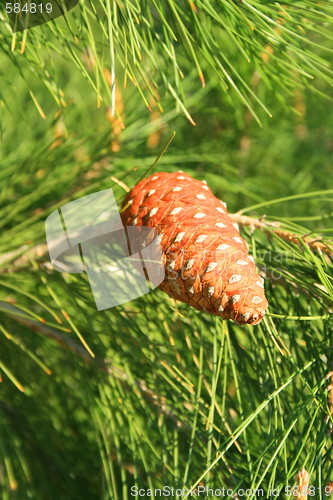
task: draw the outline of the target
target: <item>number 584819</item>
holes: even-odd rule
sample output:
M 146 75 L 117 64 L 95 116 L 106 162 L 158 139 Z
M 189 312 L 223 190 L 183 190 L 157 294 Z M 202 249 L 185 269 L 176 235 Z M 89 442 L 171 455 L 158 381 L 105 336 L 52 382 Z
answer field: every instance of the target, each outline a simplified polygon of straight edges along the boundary
M 21 12 L 26 14 L 29 13 L 33 14 L 38 13 L 43 13 L 43 12 L 48 14 L 52 13 L 52 4 L 50 3 L 42 4 L 44 3 L 27 3 L 23 4 L 19 3 L 6 3 L 6 11 L 8 14 L 12 13 L 16 14 L 20 14 Z

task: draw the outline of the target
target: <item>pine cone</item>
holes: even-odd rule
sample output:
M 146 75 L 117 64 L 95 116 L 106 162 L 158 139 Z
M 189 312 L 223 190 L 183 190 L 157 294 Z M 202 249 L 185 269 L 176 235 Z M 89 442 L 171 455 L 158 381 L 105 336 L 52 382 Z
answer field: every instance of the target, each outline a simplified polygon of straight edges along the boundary
M 165 268 L 165 278 L 159 288 L 175 299 L 189 304 L 197 309 L 221 316 L 224 319 L 232 319 L 239 324 L 258 324 L 264 315 L 268 304 L 264 292 L 263 279 L 257 274 L 253 259 L 248 253 L 248 245 L 239 233 L 237 224 L 233 223 L 228 214 L 225 203 L 214 196 L 205 181 L 199 181 L 182 172 L 172 173 L 160 172 L 140 181 L 128 194 L 124 201 L 125 211 L 121 214 L 124 225 L 132 225 L 154 227 L 158 235 L 158 239 L 162 248 Z

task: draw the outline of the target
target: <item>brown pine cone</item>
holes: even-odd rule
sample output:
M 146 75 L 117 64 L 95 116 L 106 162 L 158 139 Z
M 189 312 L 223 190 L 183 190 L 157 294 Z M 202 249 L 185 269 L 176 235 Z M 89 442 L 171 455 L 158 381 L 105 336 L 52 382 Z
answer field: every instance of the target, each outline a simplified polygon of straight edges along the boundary
M 175 299 L 185 302 L 198 309 L 220 316 L 224 319 L 232 319 L 239 324 L 258 324 L 264 315 L 268 304 L 264 292 L 263 280 L 256 271 L 253 259 L 248 253 L 248 245 L 239 233 L 237 224 L 233 223 L 228 214 L 225 203 L 214 196 L 205 181 L 199 181 L 182 172 L 171 173 L 161 172 L 140 181 L 128 194 L 124 201 L 125 211 L 121 214 L 124 225 L 155 227 L 162 248 L 165 267 L 165 278 L 159 288 Z

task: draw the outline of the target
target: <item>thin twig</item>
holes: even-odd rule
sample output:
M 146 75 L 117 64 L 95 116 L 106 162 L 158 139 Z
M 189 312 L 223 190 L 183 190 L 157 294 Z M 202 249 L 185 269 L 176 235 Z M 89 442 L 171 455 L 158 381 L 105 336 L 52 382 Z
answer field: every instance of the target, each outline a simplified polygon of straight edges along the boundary
M 234 214 L 229 214 L 233 221 L 242 226 L 247 226 L 251 228 L 250 230 L 259 229 L 267 233 L 273 233 L 285 240 L 301 246 L 301 239 L 312 251 L 316 251 L 320 254 L 324 253 L 333 258 L 333 248 L 330 248 L 327 244 L 307 236 L 300 236 L 280 228 L 280 222 L 274 221 L 267 221 L 262 218 L 255 218 L 242 215 L 236 213 Z
M 0 255 L 0 266 L 10 261 L 11 266 L 2 268 L 0 272 L 14 272 L 19 269 L 27 266 L 33 260 L 45 257 L 48 252 L 48 248 L 46 243 L 42 243 L 32 247 L 26 244 L 23 245 L 17 249 L 4 254 Z

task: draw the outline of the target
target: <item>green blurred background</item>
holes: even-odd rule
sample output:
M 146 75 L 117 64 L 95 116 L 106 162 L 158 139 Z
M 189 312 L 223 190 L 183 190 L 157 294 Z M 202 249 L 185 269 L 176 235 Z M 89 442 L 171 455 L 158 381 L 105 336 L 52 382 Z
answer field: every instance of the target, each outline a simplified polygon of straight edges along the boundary
M 0 497 L 6 499 L 131 499 L 131 485 L 155 489 L 167 485 L 177 488 L 199 484 L 217 488 L 281 488 L 294 483 L 297 472 L 305 466 L 317 491 L 327 486 L 332 476 L 331 406 L 326 377 L 332 366 L 332 263 L 330 253 L 319 255 L 306 247 L 247 227 L 241 228 L 265 280 L 270 313 L 260 326 L 243 328 L 199 312 L 166 296 L 159 290 L 130 303 L 98 313 L 85 275 L 60 274 L 51 269 L 45 249 L 44 221 L 51 212 L 71 200 L 112 186 L 120 206 L 125 193 L 122 183 L 131 188 L 147 172 L 175 130 L 176 135 L 153 171 L 184 171 L 207 182 L 217 196 L 227 202 L 229 211 L 248 210 L 245 214 L 277 221 L 297 236 L 308 235 L 330 244 L 332 236 L 332 50 L 333 2 L 297 2 L 193 2 L 127 1 L 81 2 L 67 18 L 12 35 L 4 12 L 0 13 L 1 132 L 0 265 Z

